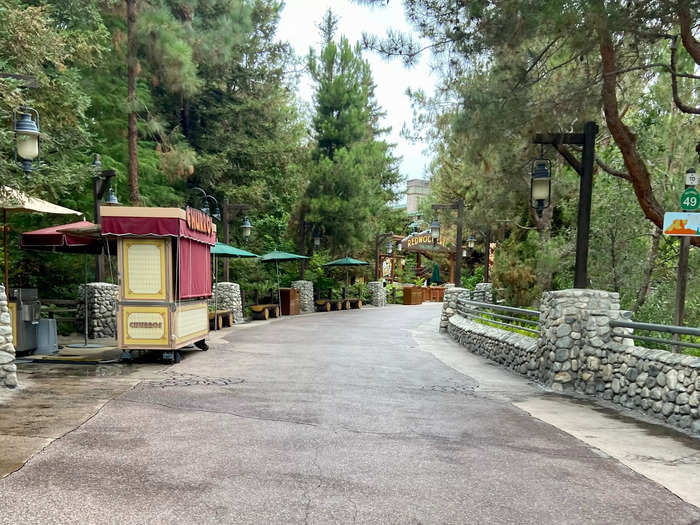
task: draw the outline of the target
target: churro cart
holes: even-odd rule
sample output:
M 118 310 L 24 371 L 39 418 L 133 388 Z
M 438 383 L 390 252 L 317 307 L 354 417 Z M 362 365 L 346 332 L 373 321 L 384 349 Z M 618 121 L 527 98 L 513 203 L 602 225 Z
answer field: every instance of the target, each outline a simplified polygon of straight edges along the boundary
M 119 289 L 117 331 L 118 344 L 125 358 L 130 357 L 132 350 L 149 350 L 162 351 L 165 360 L 179 361 L 180 356 L 178 349 L 194 344 L 203 351 L 207 349 L 205 339 L 209 332 L 208 299 L 211 295 L 211 278 L 210 247 L 216 243 L 216 229 L 211 217 L 196 209 L 128 207 L 101 207 L 101 227 L 103 237 L 116 239 L 119 274 Z

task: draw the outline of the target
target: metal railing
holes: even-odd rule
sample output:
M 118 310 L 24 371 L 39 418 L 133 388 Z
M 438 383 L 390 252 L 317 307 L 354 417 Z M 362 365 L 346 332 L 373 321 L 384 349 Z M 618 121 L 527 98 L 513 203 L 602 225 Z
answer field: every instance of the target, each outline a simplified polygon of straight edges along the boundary
M 680 326 L 655 324 L 621 320 L 610 320 L 610 327 L 616 327 L 629 328 L 642 331 L 670 333 L 679 337 L 673 339 L 638 335 L 632 334 L 615 334 L 616 336 L 636 340 L 679 347 L 684 347 L 700 349 L 700 344 L 680 340 L 680 336 L 684 335 L 689 336 L 700 337 L 700 328 L 684 327 Z
M 534 334 L 539 336 L 540 315 L 539 311 L 500 305 L 469 300 L 461 298 L 457 300 L 457 310 L 460 315 L 467 318 Z

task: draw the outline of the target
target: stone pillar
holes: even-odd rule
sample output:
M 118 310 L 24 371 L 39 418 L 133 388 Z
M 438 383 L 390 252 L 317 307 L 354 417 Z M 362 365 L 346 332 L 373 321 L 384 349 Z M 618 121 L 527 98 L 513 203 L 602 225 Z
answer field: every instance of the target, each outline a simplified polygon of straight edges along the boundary
M 472 300 L 479 302 L 489 303 L 493 303 L 492 288 L 492 283 L 477 283 L 475 289 L 472 294 Z
M 11 320 L 4 286 L 0 285 L 0 387 L 4 387 L 13 388 L 18 386 L 18 382 L 16 372 L 16 365 L 14 364 L 15 354 L 15 350 L 13 345 Z
M 624 314 L 619 307 L 619 293 L 596 290 L 571 289 L 543 293 L 541 300 L 540 333 L 536 354 L 540 380 L 555 391 L 576 390 L 590 394 L 601 392 L 610 387 L 613 375 L 613 366 L 608 361 L 608 355 L 605 346 L 613 340 L 614 333 L 609 325 L 610 319 L 621 319 Z
M 88 332 L 88 338 L 94 338 L 117 337 L 117 304 L 119 289 L 117 285 L 103 282 L 93 282 L 79 285 L 78 303 L 76 318 L 77 324 L 76 329 L 78 333 L 84 333 L 85 305 L 85 290 L 87 286 Z
M 229 310 L 233 311 L 234 317 L 234 322 L 239 323 L 244 321 L 244 317 L 241 297 L 240 286 L 238 283 L 226 282 L 219 282 L 214 285 L 212 300 L 216 297 L 216 309 Z
M 383 285 L 381 281 L 374 281 L 367 283 L 371 298 L 371 304 L 378 307 L 384 307 L 386 304 L 386 290 Z
M 298 280 L 291 283 L 292 288 L 300 290 L 301 300 L 301 312 L 315 312 L 314 301 L 314 290 L 312 281 L 302 280 Z
M 460 298 L 471 299 L 471 292 L 469 289 L 454 287 L 454 286 L 447 289 L 445 293 L 441 313 L 440 330 L 447 330 L 449 320 L 457 311 L 457 300 Z

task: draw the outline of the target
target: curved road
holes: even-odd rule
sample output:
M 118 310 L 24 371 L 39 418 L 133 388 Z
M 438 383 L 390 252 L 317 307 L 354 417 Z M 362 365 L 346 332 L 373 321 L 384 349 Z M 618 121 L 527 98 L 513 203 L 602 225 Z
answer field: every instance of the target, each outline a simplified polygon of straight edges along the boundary
M 429 338 L 437 338 L 438 304 L 307 315 L 233 328 L 206 353 L 191 353 L 179 364 L 168 368 L 108 402 L 93 417 L 34 456 L 24 467 L 0 481 L 0 523 L 174 523 L 329 524 L 333 523 L 424 524 L 434 523 L 475 524 L 698 523 L 700 511 L 659 485 L 568 434 L 533 417 L 496 392 L 481 391 L 478 381 L 444 364 L 423 348 Z

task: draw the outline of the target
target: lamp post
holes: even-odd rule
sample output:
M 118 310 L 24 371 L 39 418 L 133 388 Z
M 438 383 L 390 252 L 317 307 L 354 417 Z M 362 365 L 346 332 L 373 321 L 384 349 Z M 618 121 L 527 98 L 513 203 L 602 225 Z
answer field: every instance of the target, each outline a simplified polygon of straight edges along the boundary
M 389 232 L 387 233 L 375 234 L 375 280 L 379 280 L 379 268 L 380 252 L 380 248 L 381 244 L 385 239 L 393 237 L 393 232 Z
M 553 146 L 580 176 L 579 201 L 577 227 L 576 257 L 574 285 L 575 288 L 587 288 L 588 284 L 587 271 L 587 262 L 588 256 L 593 174 L 595 147 L 595 138 L 598 131 L 598 127 L 595 122 L 589 121 L 584 124 L 583 133 L 565 134 L 536 134 L 533 143 L 538 144 L 548 144 Z M 564 145 L 582 145 L 582 157 L 580 163 Z
M 459 199 L 450 204 L 433 204 L 432 209 L 436 211 L 442 209 L 456 209 L 457 212 L 455 256 L 455 262 L 454 283 L 456 287 L 461 286 L 461 273 L 462 251 L 462 230 L 464 206 L 464 199 Z M 437 243 L 437 239 L 439 238 L 439 222 L 436 217 L 431 226 L 431 232 L 434 244 Z M 434 225 L 437 225 L 437 237 L 435 236 L 434 229 Z
M 321 236 L 320 231 L 318 227 L 313 228 L 313 243 L 314 251 L 317 252 L 319 251 L 321 242 Z
M 38 112 L 34 108 L 23 107 L 13 113 L 13 130 L 15 134 L 16 147 L 15 154 L 15 159 L 21 159 L 21 167 L 27 179 L 33 170 L 35 159 L 39 164 L 40 144 L 39 137 L 40 133 Z
M 111 205 L 118 205 L 119 203 L 110 184 L 111 179 L 116 175 L 115 170 L 102 170 L 102 166 L 99 154 L 94 154 L 92 165 L 93 173 L 92 182 L 93 190 L 94 222 L 99 225 L 101 221 L 100 206 L 106 191 L 108 191 L 104 204 Z M 104 264 L 104 256 L 101 252 L 97 254 L 95 258 L 95 277 L 97 282 L 103 282 L 105 273 Z

